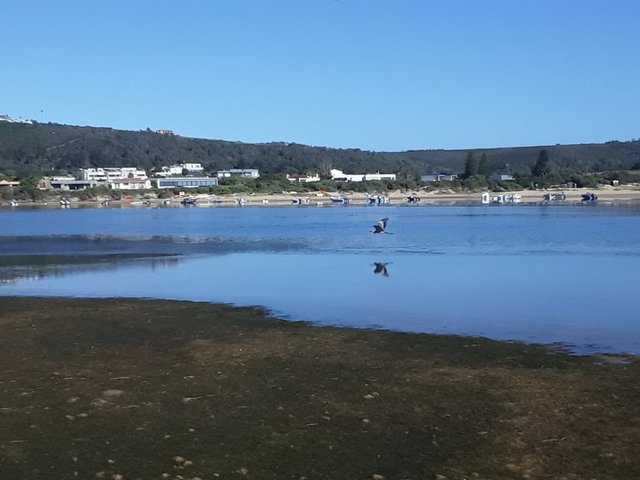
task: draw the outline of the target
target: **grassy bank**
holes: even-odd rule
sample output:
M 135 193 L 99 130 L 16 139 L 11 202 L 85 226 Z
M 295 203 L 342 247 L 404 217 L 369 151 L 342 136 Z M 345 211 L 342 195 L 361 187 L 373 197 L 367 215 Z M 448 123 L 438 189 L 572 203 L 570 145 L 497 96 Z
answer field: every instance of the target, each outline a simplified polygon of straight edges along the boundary
M 0 298 L 0 471 L 6 479 L 196 479 L 518 479 L 640 479 L 640 362 L 566 355 L 541 347 L 495 342 L 482 339 L 315 327 L 272 319 L 257 310 L 198 303 L 161 301 Z

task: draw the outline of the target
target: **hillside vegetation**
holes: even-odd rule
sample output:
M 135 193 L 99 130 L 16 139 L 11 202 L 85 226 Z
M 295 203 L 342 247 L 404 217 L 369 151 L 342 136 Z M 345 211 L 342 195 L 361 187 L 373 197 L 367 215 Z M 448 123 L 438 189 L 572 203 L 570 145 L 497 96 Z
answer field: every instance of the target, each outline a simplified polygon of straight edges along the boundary
M 109 128 L 87 127 L 38 123 L 28 124 L 0 122 L 0 173 L 18 178 L 49 172 L 72 173 L 79 167 L 120 166 L 136 166 L 152 171 L 162 166 L 177 163 L 201 163 L 207 174 L 223 169 L 234 168 L 258 168 L 263 175 L 316 172 L 326 175 L 331 168 L 338 168 L 348 173 L 381 172 L 398 174 L 398 179 L 418 181 L 421 175 L 431 173 L 454 173 L 466 178 L 479 174 L 486 176 L 498 173 L 509 173 L 521 179 L 520 184 L 527 185 L 537 176 L 546 176 L 551 181 L 569 181 L 574 177 L 597 172 L 622 172 L 640 168 L 640 141 L 613 141 L 602 144 L 590 144 L 463 150 L 427 150 L 396 152 L 373 152 L 356 149 L 336 149 L 288 143 L 255 144 L 164 135 L 150 131 L 122 131 Z M 533 171 L 543 149 L 548 159 L 544 171 Z

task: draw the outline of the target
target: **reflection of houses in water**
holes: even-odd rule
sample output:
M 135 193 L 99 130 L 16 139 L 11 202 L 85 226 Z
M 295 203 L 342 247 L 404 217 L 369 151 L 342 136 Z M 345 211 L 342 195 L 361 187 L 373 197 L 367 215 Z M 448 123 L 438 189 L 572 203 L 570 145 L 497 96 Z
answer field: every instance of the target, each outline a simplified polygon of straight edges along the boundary
M 509 204 L 518 203 L 522 201 L 522 197 L 519 193 L 499 194 L 495 193 L 483 192 L 481 198 L 482 204 Z
M 56 257 L 52 258 L 47 255 L 32 257 L 22 263 L 8 264 L 0 266 L 0 284 L 12 284 L 22 280 L 38 280 L 50 277 L 56 278 L 84 272 L 94 272 L 98 270 L 117 270 L 121 268 L 126 268 L 135 264 L 143 263 L 147 264 L 153 269 L 159 268 L 174 267 L 180 263 L 180 257 L 176 255 L 147 256 L 131 255 L 106 255 L 102 257 L 88 256 L 84 259 L 82 256 L 65 258 Z

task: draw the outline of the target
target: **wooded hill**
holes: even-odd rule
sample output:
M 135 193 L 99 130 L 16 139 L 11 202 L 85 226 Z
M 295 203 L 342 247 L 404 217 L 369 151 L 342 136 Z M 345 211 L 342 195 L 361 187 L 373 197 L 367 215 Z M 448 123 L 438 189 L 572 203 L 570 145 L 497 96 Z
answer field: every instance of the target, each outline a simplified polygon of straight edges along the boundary
M 488 173 L 510 173 L 517 176 L 528 177 L 543 148 L 557 169 L 579 173 L 640 169 L 640 140 L 626 141 L 613 141 L 602 144 L 561 145 L 530 147 L 458 150 L 427 150 L 396 152 L 373 152 L 356 149 L 337 149 L 288 143 L 253 144 L 229 141 L 200 139 L 161 134 L 150 131 L 124 131 L 105 128 L 36 123 L 31 124 L 0 122 L 0 172 L 18 177 L 51 172 L 72 174 L 78 167 L 121 166 L 137 166 L 151 171 L 162 166 L 179 163 L 202 163 L 206 174 L 229 168 L 258 168 L 263 175 L 273 174 L 318 172 L 327 174 L 330 168 L 338 168 L 347 173 L 361 173 L 370 172 L 397 173 L 399 178 L 419 179 L 420 175 L 432 173 L 463 173 L 470 154 L 477 158 L 484 156 Z

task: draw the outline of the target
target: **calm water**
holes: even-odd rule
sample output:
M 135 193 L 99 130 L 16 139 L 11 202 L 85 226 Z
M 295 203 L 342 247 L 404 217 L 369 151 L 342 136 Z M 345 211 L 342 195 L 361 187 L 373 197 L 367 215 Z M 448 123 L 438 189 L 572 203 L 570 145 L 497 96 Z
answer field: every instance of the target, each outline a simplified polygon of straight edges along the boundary
M 115 296 L 179 299 L 263 306 L 282 317 L 316 323 L 422 332 L 480 335 L 498 339 L 563 344 L 580 353 L 600 351 L 640 353 L 640 296 L 637 292 L 640 267 L 640 205 L 579 205 L 322 207 L 5 210 L 0 212 L 0 295 L 30 295 L 90 297 Z M 394 235 L 372 235 L 371 226 L 384 216 L 389 218 L 388 230 Z

